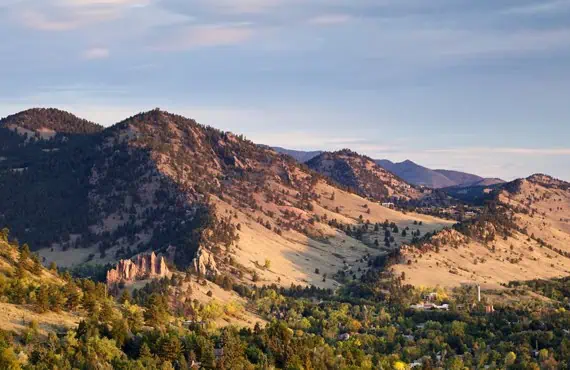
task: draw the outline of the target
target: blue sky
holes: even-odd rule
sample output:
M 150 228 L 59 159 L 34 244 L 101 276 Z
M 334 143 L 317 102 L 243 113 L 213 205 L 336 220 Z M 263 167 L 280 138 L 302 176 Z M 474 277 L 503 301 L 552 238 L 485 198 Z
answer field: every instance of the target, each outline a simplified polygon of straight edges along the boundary
M 462 170 L 509 179 L 541 171 L 570 181 L 570 0 L 174 0 L 0 0 L 0 117 L 33 106 L 54 106 L 107 125 L 140 111 L 159 107 L 197 119 L 202 123 L 243 134 L 257 142 L 299 149 L 337 149 L 348 147 L 371 156 L 399 161 L 407 158 L 430 167 Z

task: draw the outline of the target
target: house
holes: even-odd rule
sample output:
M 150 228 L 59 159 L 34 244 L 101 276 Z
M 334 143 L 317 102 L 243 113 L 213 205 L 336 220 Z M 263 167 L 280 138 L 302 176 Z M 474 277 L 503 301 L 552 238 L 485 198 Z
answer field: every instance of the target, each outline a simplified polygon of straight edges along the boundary
M 430 302 L 437 300 L 437 298 L 438 294 L 436 292 L 432 292 L 424 297 L 424 299 Z
M 348 333 L 343 333 L 345 334 L 341 334 L 338 336 L 338 340 L 342 341 L 346 341 L 350 339 L 350 334 Z
M 191 327 L 194 325 L 201 326 L 205 326 L 206 324 L 206 322 L 202 321 L 188 320 L 184 320 L 186 321 L 182 321 L 182 325 L 187 328 Z
M 417 310 L 443 310 L 448 311 L 449 309 L 449 304 L 444 304 L 440 305 L 429 303 L 419 303 L 421 304 L 410 305 L 410 308 Z

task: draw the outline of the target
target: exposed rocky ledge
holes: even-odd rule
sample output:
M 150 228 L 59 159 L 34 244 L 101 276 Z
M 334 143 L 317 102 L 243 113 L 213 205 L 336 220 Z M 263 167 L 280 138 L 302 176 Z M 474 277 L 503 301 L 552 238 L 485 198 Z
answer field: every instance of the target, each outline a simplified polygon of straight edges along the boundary
M 193 261 L 193 267 L 195 272 L 199 275 L 206 276 L 219 273 L 216 262 L 213 255 L 205 248 L 201 246 L 198 250 L 196 256 Z
M 159 257 L 153 252 L 149 254 L 141 254 L 137 255 L 132 259 L 124 260 L 120 260 L 114 269 L 109 270 L 107 273 L 107 284 L 112 285 L 124 282 L 132 282 L 138 280 L 159 278 L 172 275 L 166 264 L 166 259 L 162 256 Z

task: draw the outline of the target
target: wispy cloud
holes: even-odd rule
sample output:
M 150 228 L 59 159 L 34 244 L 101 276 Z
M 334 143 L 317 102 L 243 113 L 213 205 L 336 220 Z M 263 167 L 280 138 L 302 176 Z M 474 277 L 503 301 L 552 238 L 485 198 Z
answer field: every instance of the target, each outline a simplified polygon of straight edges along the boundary
M 394 142 L 377 144 L 368 139 L 358 138 L 360 137 L 335 136 L 327 135 L 321 132 L 320 133 L 307 131 L 291 131 L 289 132 L 277 132 L 256 134 L 252 138 L 255 142 L 273 146 L 284 146 L 291 149 L 304 150 L 338 150 L 346 148 L 365 154 L 392 153 L 403 150 L 400 144 Z
M 166 6 L 175 9 L 188 9 L 190 13 L 199 14 L 217 14 L 223 16 L 248 15 L 260 15 L 274 10 L 284 4 L 285 0 L 163 0 Z
M 310 18 L 308 21 L 309 24 L 318 25 L 330 25 L 343 24 L 348 22 L 353 19 L 351 15 L 345 14 L 325 14 Z
M 145 6 L 149 4 L 151 0 L 60 0 L 58 3 L 65 6 L 74 7 L 102 6 L 135 6 Z
M 78 19 L 54 19 L 49 17 L 42 13 L 35 10 L 25 10 L 18 14 L 18 16 L 21 22 L 25 27 L 37 30 L 46 31 L 66 31 L 74 29 L 78 27 L 81 23 Z
M 118 19 L 125 15 L 127 10 L 137 7 L 144 7 L 150 4 L 152 0 L 43 0 L 42 2 L 22 1 L 16 3 L 10 7 L 17 20 L 24 26 L 28 28 L 45 31 L 68 31 L 103 22 L 106 22 Z
M 472 155 L 493 153 L 502 154 L 509 154 L 531 156 L 566 156 L 570 155 L 570 148 L 526 148 L 504 147 L 505 148 L 497 147 L 467 147 L 465 148 L 457 148 L 429 149 L 425 151 L 428 153 L 437 153 L 460 154 Z
M 570 10 L 570 0 L 564 0 L 546 1 L 546 0 L 541 2 L 522 5 L 509 8 L 503 13 L 517 15 L 528 15 L 530 16 L 539 14 L 552 13 Z
M 91 48 L 82 53 L 82 58 L 85 59 L 89 60 L 98 59 L 104 59 L 109 57 L 110 53 L 109 49 L 105 48 Z
M 199 25 L 193 26 L 177 27 L 172 30 L 172 34 L 162 38 L 157 44 L 153 46 L 153 49 L 163 51 L 180 51 L 197 48 L 204 47 L 226 46 L 240 44 L 250 39 L 254 33 L 253 29 L 246 25 L 237 24 L 239 25 Z

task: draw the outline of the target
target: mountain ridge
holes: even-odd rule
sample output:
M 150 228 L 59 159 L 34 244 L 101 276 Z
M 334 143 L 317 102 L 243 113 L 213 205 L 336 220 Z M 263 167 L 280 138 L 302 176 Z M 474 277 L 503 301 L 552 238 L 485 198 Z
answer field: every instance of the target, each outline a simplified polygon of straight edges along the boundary
M 570 272 L 570 190 L 570 183 L 542 174 L 535 174 L 528 177 L 497 185 L 485 194 L 483 210 L 480 215 L 457 224 L 451 229 L 436 233 L 415 244 L 403 247 L 401 261 L 393 267 L 397 273 L 403 273 L 409 278 L 408 282 L 414 285 L 423 285 L 458 286 L 465 283 L 479 284 L 488 289 L 501 289 L 511 281 L 526 280 L 530 277 L 547 279 L 567 276 Z M 479 187 L 478 191 L 484 192 L 486 187 Z
M 426 232 L 442 228 L 450 222 L 428 216 L 394 211 L 338 187 L 326 178 L 289 157 L 244 139 L 240 136 L 202 125 L 193 120 L 157 109 L 137 114 L 93 135 L 70 135 L 29 142 L 12 132 L 15 145 L 6 150 L 0 149 L 0 155 L 7 158 L 0 165 L 0 221 L 10 226 L 17 238 L 31 242 L 48 261 L 56 261 L 60 265 L 106 264 L 147 252 L 164 253 L 179 269 L 194 268 L 203 276 L 224 276 L 235 281 L 285 285 L 300 284 L 331 288 L 339 286 L 336 275 L 346 261 L 350 261 L 358 277 L 367 270 L 369 255 L 381 252 L 357 230 L 364 219 L 378 223 L 390 219 L 404 229 L 420 219 Z M 390 246 L 403 242 L 406 238 L 399 236 Z M 0 128 L 0 133 L 12 131 Z
M 354 191 L 362 196 L 380 201 L 404 201 L 422 198 L 422 194 L 420 191 L 383 168 L 377 165 L 372 158 L 359 154 L 348 149 L 344 149 L 336 152 L 324 152 L 308 161 L 307 166 L 340 184 L 354 190 Z
M 70 134 L 93 134 L 103 131 L 104 127 L 90 121 L 78 117 L 68 112 L 54 108 L 33 108 L 16 113 L 0 119 L 0 126 L 18 128 L 35 133 L 50 131 L 55 133 Z
M 452 170 L 437 169 L 433 170 L 417 164 L 411 160 L 395 163 L 388 160 L 377 160 L 377 163 L 409 182 L 413 184 L 438 189 L 452 187 L 464 187 L 473 186 L 477 184 L 484 185 L 491 185 L 504 182 L 504 180 L 496 178 L 486 178 L 476 175 L 460 171 Z
M 307 162 L 313 158 L 323 153 L 323 151 L 308 151 L 296 150 L 288 149 L 280 147 L 275 147 L 271 147 L 271 148 L 281 154 L 289 155 L 299 162 L 303 163 Z
M 503 184 L 475 187 L 478 193 L 487 195 L 472 218 L 464 220 L 452 230 L 453 221 L 382 206 L 380 202 L 423 199 L 426 194 L 378 165 L 370 158 L 348 150 L 320 154 L 304 165 L 267 147 L 246 140 L 241 136 L 202 125 L 194 120 L 157 109 L 137 114 L 99 132 L 58 135 L 34 141 L 4 126 L 0 127 L 0 189 L 0 223 L 8 225 L 20 240 L 33 242 L 42 256 L 63 266 L 104 265 L 142 253 L 160 253 L 179 270 L 191 269 L 213 281 L 246 284 L 308 285 L 332 289 L 365 276 L 374 265 L 370 260 L 396 257 L 401 246 L 405 263 L 394 266 L 395 272 L 405 272 L 411 283 L 458 284 L 468 278 L 497 287 L 511 276 L 514 280 L 529 276 L 550 277 L 570 270 L 570 263 L 564 259 L 551 262 L 555 255 L 570 255 L 564 242 L 570 242 L 569 219 L 570 196 L 568 183 L 540 174 Z M 501 272 L 497 278 L 490 278 L 483 261 Z M 440 245 L 441 253 L 434 253 L 436 243 L 450 243 Z
M 431 169 L 417 164 L 411 160 L 407 160 L 400 162 L 395 162 L 385 159 L 376 159 L 375 162 L 380 166 L 412 185 L 423 186 L 435 189 L 454 187 L 472 186 L 476 184 L 483 185 L 492 185 L 498 183 L 504 182 L 504 180 L 496 178 L 485 178 L 480 176 L 459 171 L 440 169 Z M 291 156 L 301 163 L 305 163 L 318 156 L 325 151 L 312 151 L 292 150 L 280 147 L 273 147 L 277 152 Z

